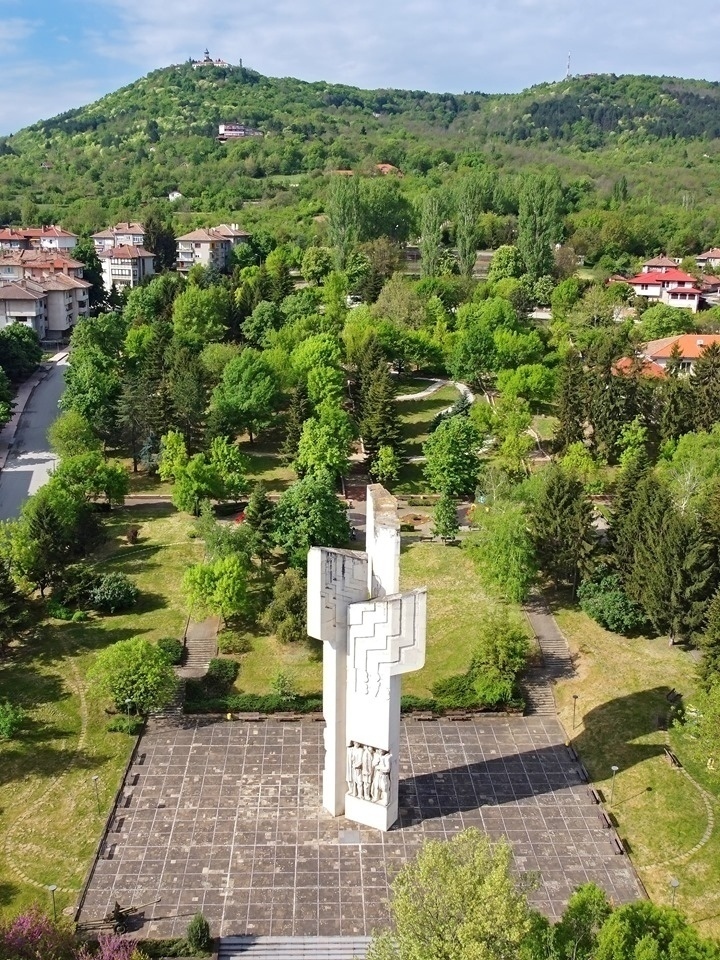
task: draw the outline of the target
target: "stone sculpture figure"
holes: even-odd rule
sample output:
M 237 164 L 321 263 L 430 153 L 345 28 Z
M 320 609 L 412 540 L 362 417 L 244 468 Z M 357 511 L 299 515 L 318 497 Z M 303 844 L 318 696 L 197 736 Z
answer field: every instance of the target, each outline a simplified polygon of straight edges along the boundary
M 367 487 L 366 553 L 313 547 L 308 554 L 308 634 L 323 641 L 323 710 L 326 723 L 325 740 L 326 753 L 323 781 L 323 804 L 335 817 L 344 813 L 349 819 L 387 831 L 398 817 L 398 765 L 400 721 L 400 679 L 402 674 L 423 667 L 425 655 L 426 589 L 399 593 L 400 534 L 396 500 L 380 484 Z M 358 747 L 362 752 L 359 781 L 356 767 Z

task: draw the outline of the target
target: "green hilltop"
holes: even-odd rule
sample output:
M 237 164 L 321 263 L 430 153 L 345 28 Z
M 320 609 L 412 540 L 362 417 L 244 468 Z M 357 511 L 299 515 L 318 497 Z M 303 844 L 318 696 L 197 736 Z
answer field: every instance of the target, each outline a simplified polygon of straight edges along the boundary
M 465 167 L 487 166 L 508 173 L 526 167 L 557 166 L 563 178 L 590 179 L 594 189 L 610 190 L 614 181 L 624 175 L 634 190 L 664 202 L 686 203 L 717 195 L 719 189 L 720 85 L 703 81 L 644 76 L 592 75 L 539 85 L 517 94 L 491 95 L 480 93 L 445 94 L 400 90 L 365 90 L 345 85 L 267 77 L 245 67 L 194 67 L 189 63 L 159 70 L 87 106 L 39 122 L 0 141 L 0 222 L 18 222 L 31 214 L 78 230 L 96 229 L 112 217 L 135 214 L 178 189 L 184 197 L 172 210 L 177 220 L 191 221 L 239 211 L 246 205 L 303 207 L 306 223 L 322 210 L 315 181 L 329 171 L 348 168 L 371 173 L 376 163 L 393 163 L 409 178 L 403 189 L 413 195 L 422 179 L 439 186 Z M 261 131 L 263 136 L 218 143 L 218 124 L 238 121 Z

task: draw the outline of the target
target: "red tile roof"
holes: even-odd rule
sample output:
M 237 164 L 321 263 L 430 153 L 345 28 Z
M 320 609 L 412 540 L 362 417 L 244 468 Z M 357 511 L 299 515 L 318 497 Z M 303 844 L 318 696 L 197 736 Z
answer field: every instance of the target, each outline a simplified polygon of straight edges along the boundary
M 653 361 L 645 358 L 637 358 L 623 357 L 614 364 L 613 369 L 616 374 L 627 376 L 636 375 L 653 378 L 662 378 L 666 376 L 665 372 L 661 366 Z
M 670 358 L 674 345 L 676 344 L 683 359 L 691 360 L 699 358 L 703 351 L 712 344 L 720 344 L 720 334 L 708 334 L 704 335 L 692 334 L 687 334 L 674 337 L 669 337 L 649 342 L 644 345 L 643 351 L 646 357 L 653 360 Z
M 696 260 L 716 259 L 720 260 L 720 248 L 716 247 L 704 252 L 696 257 Z
M 154 257 L 154 254 L 141 247 L 130 245 L 122 245 L 107 249 L 98 253 L 99 259 L 138 259 L 146 257 Z
M 664 267 L 677 268 L 677 262 L 664 255 L 660 255 L 644 262 L 643 266 L 650 267 Z
M 26 228 L 24 227 L 15 228 L 11 227 L 0 230 L 0 240 L 5 240 L 21 238 L 24 239 L 38 239 L 44 237 L 61 237 L 77 239 L 77 235 L 70 233 L 55 225 Z
M 685 282 L 696 283 L 697 281 L 695 277 L 678 269 L 669 269 L 665 272 L 654 272 L 642 273 L 626 280 L 629 285 L 644 284 L 653 284 L 657 285 L 672 282 Z

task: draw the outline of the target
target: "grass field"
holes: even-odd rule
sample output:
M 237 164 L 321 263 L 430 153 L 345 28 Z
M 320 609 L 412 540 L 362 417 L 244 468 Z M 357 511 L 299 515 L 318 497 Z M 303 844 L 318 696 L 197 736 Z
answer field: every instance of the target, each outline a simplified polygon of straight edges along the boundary
M 469 558 L 461 549 L 427 541 L 404 543 L 401 559 L 401 585 L 403 589 L 428 585 L 428 640 L 426 666 L 419 672 L 408 674 L 403 680 L 403 693 L 429 697 L 433 684 L 438 680 L 466 670 L 469 665 L 474 644 L 474 627 L 482 613 L 494 604 L 486 595 Z M 244 633 L 252 648 L 249 653 L 240 655 L 241 669 L 236 685 L 239 691 L 258 694 L 269 692 L 269 681 L 279 671 L 292 675 L 300 693 L 320 692 L 322 685 L 321 650 L 306 644 L 281 644 L 274 638 L 258 633 Z
M 57 884 L 56 898 L 59 911 L 75 902 L 133 743 L 129 736 L 107 733 L 106 704 L 93 700 L 85 679 L 98 651 L 113 642 L 138 635 L 154 641 L 162 636 L 181 636 L 185 620 L 180 591 L 182 572 L 201 555 L 202 545 L 187 538 L 189 519 L 162 507 L 118 512 L 109 522 L 111 540 L 93 557 L 103 569 L 123 570 L 137 582 L 142 591 L 140 602 L 131 614 L 94 619 L 82 625 L 50 620 L 41 622 L 32 638 L 0 663 L 0 697 L 20 704 L 29 714 L 25 729 L 14 740 L 0 744 L 0 912 L 14 913 L 34 902 L 49 907 L 47 884 Z M 130 522 L 140 525 L 140 542 L 132 547 L 123 540 Z M 97 776 L 99 807 L 92 777 Z
M 719 814 L 720 778 L 705 783 L 715 794 L 704 792 L 682 771 L 668 763 L 663 749 L 669 742 L 690 773 L 701 767 L 700 758 L 692 756 L 683 735 L 659 729 L 658 720 L 669 713 L 667 695 L 673 687 L 686 698 L 695 691 L 695 666 L 687 651 L 668 647 L 665 639 L 622 638 L 605 631 L 576 608 L 560 606 L 554 613 L 577 661 L 577 678 L 561 683 L 555 690 L 563 725 L 595 782 L 601 787 L 622 837 L 627 841 L 636 867 L 653 901 L 669 904 L 671 899 L 670 878 L 678 878 L 676 903 L 705 935 L 720 935 L 720 830 L 715 821 Z M 577 695 L 576 725 L 573 730 L 573 695 Z M 613 791 L 611 765 L 619 766 Z
M 398 408 L 401 419 L 403 442 L 401 453 L 404 458 L 418 457 L 423 455 L 422 447 L 429 435 L 430 426 L 434 418 L 458 399 L 459 393 L 455 387 L 444 386 L 426 399 L 414 401 L 410 400 L 398 403 Z M 423 463 L 406 463 L 401 468 L 398 482 L 392 488 L 394 493 L 403 494 L 427 492 L 427 483 L 423 477 Z

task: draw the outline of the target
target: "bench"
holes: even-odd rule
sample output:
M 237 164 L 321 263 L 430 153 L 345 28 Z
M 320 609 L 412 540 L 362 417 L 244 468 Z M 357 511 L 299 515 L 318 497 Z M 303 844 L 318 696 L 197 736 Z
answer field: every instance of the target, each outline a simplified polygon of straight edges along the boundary
M 601 803 L 601 799 L 599 793 L 593 786 L 589 787 L 587 792 L 592 802 L 599 805 Z
M 590 783 L 590 777 L 588 771 L 582 763 L 579 766 L 579 773 L 582 780 L 586 783 Z
M 664 747 L 664 753 L 666 758 L 671 765 L 675 768 L 681 768 L 682 766 L 681 762 L 669 747 Z
M 615 855 L 624 855 L 626 851 L 622 841 L 617 833 L 613 833 L 612 840 L 613 847 L 613 851 Z
M 613 826 L 612 822 L 606 811 L 600 810 L 598 814 L 602 826 L 609 829 Z
M 575 763 L 578 759 L 578 756 L 574 748 L 570 745 L 566 743 L 566 747 L 571 760 Z

